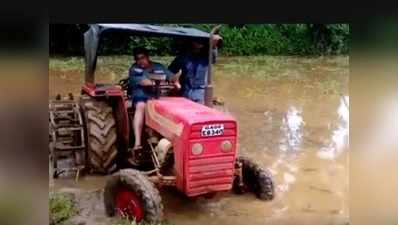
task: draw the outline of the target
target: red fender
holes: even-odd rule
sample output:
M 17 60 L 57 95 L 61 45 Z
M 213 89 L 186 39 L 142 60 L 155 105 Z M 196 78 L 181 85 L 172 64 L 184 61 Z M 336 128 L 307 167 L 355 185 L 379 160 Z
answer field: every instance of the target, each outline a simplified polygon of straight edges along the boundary
M 125 102 L 126 101 L 125 96 L 123 90 L 119 87 L 115 85 L 98 85 L 90 83 L 86 83 L 82 88 L 82 94 L 86 94 L 94 98 L 105 98 L 109 102 L 113 109 L 117 125 L 118 137 L 122 137 L 120 141 L 123 141 L 123 146 L 127 148 L 129 141 L 129 121 L 127 109 Z

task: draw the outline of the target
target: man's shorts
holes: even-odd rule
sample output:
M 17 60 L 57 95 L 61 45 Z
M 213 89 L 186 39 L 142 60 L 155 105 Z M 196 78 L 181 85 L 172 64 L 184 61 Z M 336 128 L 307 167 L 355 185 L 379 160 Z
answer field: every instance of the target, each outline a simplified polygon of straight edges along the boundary
M 138 102 L 142 102 L 146 103 L 149 98 L 148 96 L 133 96 L 132 101 L 132 102 L 135 106 Z
M 205 93 L 205 89 L 201 89 L 203 88 L 199 89 L 193 89 L 185 90 L 184 93 L 184 97 L 188 98 L 193 101 L 202 104 L 204 104 Z

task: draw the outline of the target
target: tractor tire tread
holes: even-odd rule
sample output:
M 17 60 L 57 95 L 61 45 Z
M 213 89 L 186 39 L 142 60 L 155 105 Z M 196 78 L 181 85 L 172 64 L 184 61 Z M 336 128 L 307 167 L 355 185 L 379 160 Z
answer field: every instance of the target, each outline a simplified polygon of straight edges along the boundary
M 272 175 L 268 170 L 263 168 L 259 165 L 251 160 L 250 158 L 242 156 L 237 157 L 237 161 L 242 163 L 242 167 L 243 179 L 244 183 L 251 187 L 258 198 L 262 200 L 273 200 L 275 196 L 274 184 L 273 180 Z
M 92 172 L 104 174 L 110 174 L 116 169 L 117 147 L 117 139 L 116 122 L 113 114 L 112 107 L 108 105 L 105 101 L 100 101 L 93 99 L 84 99 L 82 102 L 82 107 L 85 118 L 87 135 L 86 136 L 88 149 L 87 160 Z
M 144 213 L 144 221 L 154 223 L 160 222 L 163 218 L 163 206 L 159 192 L 156 188 L 153 183 L 148 180 L 146 176 L 139 171 L 134 169 L 122 169 L 110 177 L 106 184 L 104 192 L 104 199 L 105 209 L 108 216 L 113 216 L 116 214 L 115 209 L 115 204 L 114 200 L 116 191 L 120 185 L 123 185 L 134 191 L 141 200 L 142 202 Z

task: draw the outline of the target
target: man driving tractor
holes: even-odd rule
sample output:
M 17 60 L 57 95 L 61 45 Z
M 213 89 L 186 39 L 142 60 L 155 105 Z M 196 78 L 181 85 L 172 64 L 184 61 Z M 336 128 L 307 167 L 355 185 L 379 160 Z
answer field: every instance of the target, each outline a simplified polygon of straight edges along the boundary
M 209 59 L 208 56 L 208 42 L 201 40 L 196 40 L 191 42 L 188 51 L 176 57 L 168 67 L 170 71 L 176 73 L 180 70 L 182 70 L 181 80 L 182 86 L 181 91 L 181 95 L 195 102 L 203 104 L 205 103 L 205 88 L 207 84 Z M 215 34 L 212 37 L 213 46 L 212 53 L 213 54 L 212 61 L 213 65 L 215 63 L 217 55 L 217 47 L 222 39 L 220 35 Z
M 152 88 L 155 84 L 155 81 L 150 79 L 148 75 L 152 74 L 156 76 L 160 76 L 165 75 L 167 80 L 174 84 L 177 89 L 180 89 L 179 78 L 181 72 L 177 72 L 176 74 L 172 74 L 166 67 L 159 63 L 150 60 L 149 53 L 147 49 L 142 47 L 138 47 L 133 50 L 133 55 L 135 62 L 129 69 L 129 77 L 131 86 L 134 91 L 130 90 L 133 93 L 131 101 L 135 107 L 135 112 L 132 126 L 133 125 L 135 140 L 134 146 L 132 150 L 137 150 L 141 149 L 141 136 L 143 127 L 144 119 L 145 106 L 147 100 L 153 98 L 155 94 Z
M 170 65 L 168 69 L 160 63 L 152 62 L 149 57 L 149 53 L 147 49 L 142 47 L 138 47 L 133 50 L 133 54 L 135 62 L 129 70 L 129 77 L 131 86 L 134 91 L 131 90 L 133 94 L 131 100 L 135 107 L 135 112 L 132 126 L 133 125 L 135 140 L 133 151 L 141 149 L 141 137 L 144 119 L 145 106 L 148 99 L 153 98 L 154 93 L 151 87 L 155 85 L 155 82 L 148 77 L 149 73 L 161 75 L 166 75 L 166 79 L 172 82 L 175 86 L 177 90 L 181 90 L 181 95 L 197 103 L 204 104 L 205 88 L 207 81 L 207 76 L 209 60 L 207 52 L 206 43 L 202 41 L 193 41 L 191 44 L 191 49 L 185 54 L 176 57 Z M 213 59 L 212 63 L 215 63 L 217 55 L 217 46 L 222 39 L 220 35 L 213 35 L 212 38 L 214 48 L 212 49 Z M 181 73 L 183 86 L 181 87 L 179 80 Z

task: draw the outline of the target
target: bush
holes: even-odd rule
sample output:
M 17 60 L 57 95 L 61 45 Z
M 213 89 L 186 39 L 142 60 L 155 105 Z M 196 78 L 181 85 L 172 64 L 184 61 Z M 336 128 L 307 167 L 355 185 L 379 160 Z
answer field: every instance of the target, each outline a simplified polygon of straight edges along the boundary
M 220 51 L 220 55 L 233 56 L 258 55 L 309 55 L 332 54 L 347 54 L 349 50 L 349 24 L 253 24 L 228 25 L 224 24 L 221 29 L 221 34 L 224 40 L 224 45 Z M 151 50 L 151 54 L 162 56 L 175 54 L 175 48 L 173 48 L 173 39 L 164 37 L 160 38 L 140 37 L 128 37 L 115 33 L 104 37 L 100 50 L 100 54 L 104 55 L 121 54 L 127 54 L 131 55 L 133 47 L 140 46 L 144 46 Z M 52 25 L 50 28 L 50 53 L 59 54 L 64 54 L 68 52 L 74 54 L 79 51 L 83 55 L 81 39 L 77 37 L 71 38 L 65 38 L 64 30 L 79 30 L 79 32 L 70 32 L 70 35 L 81 36 L 85 30 L 82 26 L 70 25 L 70 27 L 56 27 L 59 25 Z M 168 26 L 179 26 L 194 27 L 209 32 L 215 24 L 168 24 Z
M 347 54 L 348 50 L 349 24 L 343 24 L 321 25 L 326 29 L 320 30 L 316 30 L 310 29 L 314 26 L 310 24 L 251 24 L 238 26 L 232 25 L 224 25 L 221 30 L 224 41 L 223 49 L 219 52 L 226 56 L 249 55 L 309 55 L 332 54 Z M 211 31 L 211 25 L 191 25 L 202 30 Z M 314 32 L 318 33 L 330 41 L 319 44 L 323 40 L 314 38 Z

